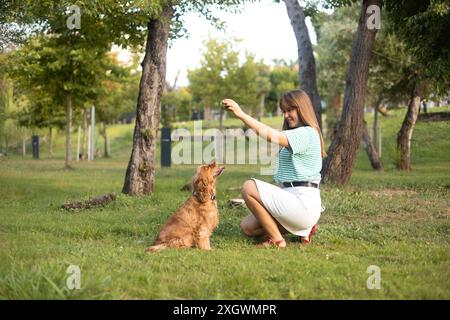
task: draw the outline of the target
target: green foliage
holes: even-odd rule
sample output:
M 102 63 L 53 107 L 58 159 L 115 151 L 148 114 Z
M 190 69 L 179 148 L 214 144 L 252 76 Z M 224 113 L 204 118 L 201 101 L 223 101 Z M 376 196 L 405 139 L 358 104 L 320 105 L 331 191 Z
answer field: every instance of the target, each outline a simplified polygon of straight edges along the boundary
M 55 35 L 34 37 L 27 43 L 14 52 L 11 58 L 9 73 L 22 94 L 18 98 L 25 102 L 27 109 L 22 118 L 22 124 L 39 127 L 52 126 L 59 126 L 68 94 L 72 95 L 74 100 L 74 109 L 80 108 L 87 101 L 94 101 L 98 95 L 98 89 L 107 69 L 109 63 L 105 51 L 94 46 L 90 48 L 83 48 L 83 44 L 78 43 L 76 37 L 69 38 L 69 42 L 61 36 Z
M 221 42 L 215 39 L 209 39 L 205 45 L 205 50 L 201 62 L 201 67 L 197 69 L 188 71 L 189 86 L 192 93 L 194 102 L 201 108 L 219 108 L 220 101 L 226 97 L 234 99 L 244 106 L 250 113 L 255 111 L 259 89 L 257 85 L 261 83 L 255 81 L 258 77 L 259 70 L 261 70 L 261 63 L 256 62 L 254 56 L 248 53 L 246 54 L 244 63 L 240 63 L 239 58 L 239 52 L 232 48 L 236 45 L 232 42 L 228 41 Z
M 7 154 L 9 154 L 9 148 L 16 145 L 17 142 L 26 137 L 29 132 L 26 128 L 20 126 L 20 119 L 18 116 L 21 109 L 20 104 L 16 103 L 13 98 L 14 94 L 14 90 L 13 83 L 7 73 L 8 66 L 10 62 L 8 53 L 0 53 L 0 152 Z
M 414 58 L 414 62 L 418 65 L 417 72 L 419 77 L 431 80 L 436 82 L 436 89 L 442 92 L 448 91 L 448 87 L 450 83 L 450 44 L 448 40 L 448 31 L 450 28 L 450 3 L 446 0 L 438 0 L 416 1 L 401 0 L 397 1 L 386 1 L 386 11 L 388 16 L 391 21 L 391 28 L 406 45 Z
M 6 119 L 6 115 L 8 111 L 9 107 L 11 103 L 12 89 L 12 85 L 10 80 L 7 76 L 6 70 L 8 63 L 8 56 L 4 53 L 0 53 L 0 126 Z
M 375 42 L 369 71 L 368 92 L 368 96 L 367 103 L 372 106 L 375 106 L 381 102 L 392 107 L 396 107 L 408 99 L 414 84 L 417 66 L 414 60 L 404 42 L 395 34 L 389 31 L 387 26 L 389 22 L 385 20 L 384 27 L 380 31 Z
M 387 17 L 383 21 L 382 27 L 378 34 L 374 46 L 369 71 L 369 77 L 366 104 L 372 106 L 382 103 L 388 106 L 396 107 L 407 100 L 418 75 L 423 71 L 423 67 L 419 64 L 409 48 L 398 33 L 393 31 L 391 18 Z M 329 101 L 333 97 L 344 94 L 345 80 L 354 34 L 356 32 L 359 8 L 356 4 L 352 6 L 336 9 L 334 13 L 328 16 L 324 14 L 317 17 L 317 24 L 320 23 L 318 43 L 316 47 L 318 67 L 318 83 L 322 98 Z M 427 94 L 438 93 L 436 84 L 430 82 Z
M 188 87 L 182 87 L 172 90 L 166 90 L 163 96 L 162 107 L 162 123 L 164 127 L 169 127 L 175 121 L 186 121 L 190 119 L 192 104 L 192 95 Z
M 353 6 L 336 9 L 334 13 L 328 16 L 322 18 L 323 23 L 320 28 L 320 35 L 316 48 L 317 56 L 318 86 L 322 98 L 326 101 L 335 96 L 344 92 L 346 75 L 349 60 L 355 32 L 356 32 L 359 13 L 357 6 Z
M 102 76 L 102 78 L 98 83 L 97 96 L 94 102 L 96 109 L 96 116 L 99 121 L 107 124 L 111 124 L 127 113 L 135 109 L 137 97 L 134 93 L 138 92 L 138 80 L 135 74 L 131 74 L 131 69 L 135 66 L 127 67 L 121 66 L 117 60 L 117 57 L 111 52 L 105 55 L 105 71 Z
M 321 9 L 334 9 L 347 6 L 350 6 L 358 0 L 301 0 L 300 3 L 306 16 L 311 17 L 313 21 L 318 16 L 322 15 Z M 281 0 L 274 0 L 274 2 L 281 2 Z
M 14 41 L 18 34 L 11 23 L 15 22 L 36 32 L 45 32 L 67 34 L 75 32 L 67 29 L 66 22 L 71 13 L 68 7 L 76 4 L 81 10 L 81 29 L 76 31 L 89 44 L 93 44 L 106 46 L 111 43 L 115 43 L 123 47 L 132 46 L 143 46 L 145 42 L 147 33 L 147 26 L 150 19 L 158 19 L 165 6 L 169 4 L 173 5 L 174 13 L 171 23 L 171 31 L 170 38 L 174 39 L 187 34 L 187 30 L 183 27 L 184 17 L 187 13 L 194 12 L 202 15 L 218 28 L 223 28 L 225 22 L 220 20 L 213 12 L 212 8 L 234 12 L 238 12 L 241 4 L 246 0 L 204 0 L 200 1 L 182 0 L 123 0 L 119 1 L 113 0 L 58 0 L 54 1 L 46 0 L 5 0 L 4 9 L 0 15 L 0 30 L 4 29 L 11 34 L 10 38 Z
M 146 27 L 150 17 L 157 18 L 166 2 L 165 0 L 150 1 L 134 0 L 121 1 L 107 0 L 58 0 L 54 1 L 44 0 L 35 1 L 27 0 L 17 1 L 7 0 L 7 10 L 5 14 L 5 22 L 14 22 L 22 25 L 39 26 L 38 31 L 43 32 L 58 34 L 64 37 L 75 34 L 79 35 L 80 41 L 84 41 L 84 47 L 88 48 L 94 44 L 100 47 L 107 47 L 113 42 L 123 46 L 132 45 L 143 45 L 146 35 Z M 72 5 L 76 5 L 80 8 L 81 16 L 81 28 L 72 30 L 67 29 L 67 18 L 74 13 L 67 9 Z
M 268 105 L 269 111 L 273 114 L 277 113 L 279 99 L 283 93 L 299 88 L 298 71 L 298 64 L 293 62 L 287 62 L 283 60 L 275 60 L 274 65 L 270 69 L 269 77 L 270 85 L 270 90 L 268 96 Z

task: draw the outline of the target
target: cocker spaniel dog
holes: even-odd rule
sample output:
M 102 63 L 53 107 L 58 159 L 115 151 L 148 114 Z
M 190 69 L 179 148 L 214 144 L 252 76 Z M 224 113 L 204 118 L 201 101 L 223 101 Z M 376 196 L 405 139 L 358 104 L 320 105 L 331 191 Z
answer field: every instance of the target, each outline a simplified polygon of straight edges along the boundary
M 189 199 L 172 215 L 164 225 L 157 237 L 154 244 L 147 249 L 147 252 L 156 252 L 168 248 L 198 248 L 207 250 L 211 250 L 210 241 L 210 237 L 213 231 L 217 226 L 219 221 L 218 216 L 218 211 L 216 199 L 216 181 L 223 171 L 225 167 L 220 167 L 215 160 L 208 165 L 203 165 L 199 166 L 193 180 L 193 193 Z

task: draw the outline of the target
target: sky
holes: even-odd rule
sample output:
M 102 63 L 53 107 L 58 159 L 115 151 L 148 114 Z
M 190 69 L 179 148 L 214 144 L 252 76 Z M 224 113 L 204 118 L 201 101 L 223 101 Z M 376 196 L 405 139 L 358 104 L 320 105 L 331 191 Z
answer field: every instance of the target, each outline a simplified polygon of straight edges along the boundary
M 284 2 L 276 3 L 272 0 L 262 0 L 256 3 L 248 3 L 241 6 L 242 10 L 237 14 L 216 11 L 216 16 L 226 23 L 226 29 L 219 32 L 209 21 L 195 13 L 188 14 L 183 18 L 184 26 L 190 35 L 186 38 L 180 38 L 172 41 L 167 54 L 167 68 L 166 81 L 172 85 L 178 72 L 180 72 L 177 82 L 178 86 L 188 86 L 187 70 L 200 67 L 200 62 L 205 41 L 210 37 L 225 40 L 230 40 L 236 38 L 241 40 L 236 48 L 243 52 L 248 51 L 254 54 L 257 60 L 263 59 L 266 64 L 270 65 L 274 59 L 283 59 L 287 61 L 297 61 L 297 46 L 295 37 L 286 9 Z M 119 60 L 127 63 L 130 57 L 130 53 L 113 46 L 113 51 L 117 52 Z M 306 21 L 312 43 L 316 45 L 316 35 L 308 17 Z
M 266 64 L 271 64 L 273 59 L 297 60 L 297 48 L 295 36 L 283 2 L 275 3 L 271 0 L 263 0 L 256 3 L 250 3 L 243 5 L 240 14 L 220 12 L 217 16 L 227 23 L 226 31 L 218 31 L 204 18 L 193 13 L 186 15 L 184 25 L 190 35 L 188 39 L 183 38 L 174 40 L 168 51 L 167 62 L 167 73 L 166 80 L 172 84 L 178 71 L 181 71 L 177 81 L 177 86 L 184 86 L 188 85 L 187 70 L 196 68 L 200 66 L 201 52 L 204 47 L 203 42 L 210 37 L 224 39 L 237 38 L 242 39 L 239 48 L 243 51 L 247 50 L 256 55 L 256 59 L 263 59 Z M 307 24 L 312 42 L 316 43 L 316 37 L 308 17 Z

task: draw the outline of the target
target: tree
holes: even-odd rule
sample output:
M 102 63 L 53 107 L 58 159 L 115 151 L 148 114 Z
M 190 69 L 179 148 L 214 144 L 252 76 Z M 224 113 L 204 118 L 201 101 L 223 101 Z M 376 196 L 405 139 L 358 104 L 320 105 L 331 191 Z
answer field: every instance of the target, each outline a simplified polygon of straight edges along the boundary
M 176 86 L 180 72 L 179 69 L 172 85 L 167 82 L 166 85 L 166 89 L 163 95 L 163 99 L 161 113 L 161 120 L 163 128 L 171 127 L 172 122 L 176 117 L 175 113 L 176 111 L 176 107 L 175 103 L 176 97 L 173 93 L 176 91 Z M 170 95 L 169 100 L 166 96 Z
M 436 93 L 447 90 L 450 83 L 450 45 L 448 41 L 448 31 L 450 27 L 450 4 L 444 0 L 414 2 L 402 0 L 398 1 L 387 1 L 387 11 L 393 30 L 405 43 L 415 62 L 410 74 L 411 82 L 411 92 L 406 115 L 401 128 L 397 135 L 397 146 L 398 156 L 397 167 L 402 170 L 411 170 L 410 144 L 413 132 L 419 111 L 421 100 L 425 95 L 426 87 L 433 86 Z
M 87 100 L 95 100 L 97 85 L 105 71 L 104 58 L 106 53 L 103 49 L 93 46 L 89 49 L 84 47 L 83 43 L 78 43 L 75 39 L 67 40 L 63 36 L 51 35 L 42 35 L 31 39 L 28 43 L 20 47 L 14 54 L 14 62 L 11 66 L 11 73 L 18 83 L 34 97 L 39 97 L 37 107 L 30 107 L 30 111 L 35 111 L 34 118 L 40 113 L 46 119 L 57 113 L 55 106 L 66 106 L 66 145 L 65 168 L 70 168 L 71 157 L 71 135 L 73 111 L 73 103 L 80 105 Z
M 33 91 L 21 92 L 16 99 L 18 104 L 22 107 L 17 114 L 18 126 L 29 128 L 48 129 L 48 158 L 53 158 L 53 143 L 52 139 L 53 133 L 53 129 L 63 129 L 65 125 L 65 114 L 63 109 L 54 104 L 51 96 L 47 92 Z
M 221 10 L 237 8 L 241 1 L 237 0 L 194 1 L 184 0 L 174 2 L 170 0 L 138 1 L 92 0 L 87 4 L 83 2 L 79 3 L 82 14 L 82 28 L 74 31 L 67 30 L 66 21 L 68 16 L 63 14 L 72 3 L 66 0 L 50 1 L 46 0 L 28 2 L 26 7 L 15 1 L 9 1 L 8 11 L 13 20 L 19 20 L 23 23 L 33 23 L 39 26 L 48 33 L 67 35 L 71 33 L 76 34 L 80 43 L 85 48 L 97 47 L 108 50 L 113 42 L 122 46 L 134 46 L 143 45 L 146 40 L 144 60 L 142 62 L 142 72 L 136 109 L 136 123 L 133 138 L 133 148 L 124 181 L 123 192 L 132 195 L 140 195 L 152 193 L 154 189 L 155 173 L 155 153 L 156 137 L 160 120 L 161 99 L 165 83 L 165 67 L 167 44 L 169 37 L 174 38 L 182 35 L 185 31 L 182 25 L 182 17 L 187 12 L 193 11 L 202 14 L 218 26 L 222 25 L 211 11 L 211 7 Z M 67 106 L 70 100 L 68 95 Z
M 382 105 L 391 106 L 397 106 L 405 101 L 405 97 L 409 94 L 411 78 L 411 70 L 413 67 L 412 57 L 407 51 L 404 42 L 396 35 L 389 31 L 389 20 L 384 18 L 383 28 L 378 36 L 373 51 L 373 59 L 371 63 L 368 86 L 368 94 L 367 104 L 373 107 L 374 111 L 373 138 L 375 145 L 378 140 L 378 115 L 380 112 L 383 116 L 387 116 L 387 112 L 382 112 Z M 378 161 L 371 161 L 375 169 Z M 368 154 L 370 154 L 370 148 L 367 148 Z M 375 149 L 373 154 L 377 154 Z
M 39 33 L 47 34 L 57 46 L 52 49 L 60 53 L 60 60 L 55 56 L 51 65 L 59 82 L 55 84 L 55 88 L 62 86 L 61 94 L 58 103 L 62 105 L 62 99 L 66 107 L 67 128 L 66 133 L 66 167 L 68 167 L 71 159 L 71 143 L 70 136 L 72 116 L 72 106 L 75 98 L 90 99 L 96 99 L 91 93 L 96 93 L 86 85 L 89 81 L 80 82 L 80 80 L 95 80 L 95 75 L 100 73 L 93 72 L 84 73 L 84 66 L 91 64 L 95 68 L 96 55 L 104 53 L 108 50 L 113 42 L 123 46 L 132 45 L 143 45 L 146 33 L 143 26 L 159 14 L 167 1 L 125 1 L 127 2 L 108 0 L 93 0 L 88 3 L 79 2 L 82 19 L 82 27 L 78 29 L 69 29 L 66 21 L 71 13 L 68 8 L 72 3 L 66 0 L 60 0 L 54 1 L 42 0 L 30 2 L 25 6 L 19 1 L 7 1 L 7 13 L 1 21 L 0 25 L 8 27 L 8 23 L 16 23 L 26 26 L 35 26 Z M 91 88 L 97 87 L 91 83 Z M 89 91 L 83 93 L 83 88 Z
M 128 107 L 124 98 L 125 94 L 126 84 L 129 79 L 129 69 L 119 65 L 116 55 L 112 53 L 107 54 L 109 55 L 105 55 L 105 68 L 107 69 L 102 80 L 98 84 L 97 93 L 97 97 L 95 101 L 96 111 L 96 118 L 101 124 L 99 131 L 104 140 L 104 157 L 106 158 L 110 157 L 109 141 L 107 133 L 107 126 L 119 118 Z M 84 114 L 86 115 L 86 109 Z
M 182 88 L 177 88 L 170 91 L 166 91 L 163 97 L 163 101 L 162 106 L 171 106 L 174 108 L 173 113 L 176 117 L 171 119 L 171 120 L 186 121 L 190 119 L 190 113 L 192 105 L 192 95 L 188 87 L 180 87 Z M 163 114 L 163 120 L 164 126 L 169 126 L 171 122 L 170 120 L 165 120 Z M 167 112 L 166 117 L 170 116 Z
M 147 41 L 145 55 L 142 64 L 142 75 L 137 106 L 136 123 L 133 138 L 133 148 L 127 169 L 123 189 L 123 193 L 131 195 L 140 195 L 149 194 L 154 191 L 155 177 L 156 142 L 160 121 L 161 98 L 165 85 L 166 53 L 170 31 L 175 37 L 183 24 L 180 19 L 184 12 L 193 11 L 200 12 L 212 21 L 218 20 L 211 15 L 210 6 L 214 4 L 217 9 L 226 9 L 237 6 L 242 1 L 236 0 L 206 1 L 178 1 L 175 6 L 172 0 L 161 1 L 161 10 L 159 16 L 150 16 L 147 28 Z M 173 28 L 169 27 L 172 22 Z
M 262 61 L 256 61 L 254 54 L 247 52 L 245 54 L 245 59 L 241 65 L 236 71 L 238 72 L 231 77 L 232 82 L 228 82 L 229 92 L 235 91 L 234 97 L 239 100 L 253 116 L 259 116 L 261 113 L 261 104 L 262 106 L 261 98 L 264 98 L 265 93 L 270 89 L 270 83 L 267 77 L 266 67 Z M 221 108 L 222 112 L 223 108 Z
M 403 170 L 411 170 L 411 159 L 410 155 L 411 145 L 411 140 L 416 121 L 418 116 L 421 100 L 423 96 L 424 90 L 426 83 L 423 81 L 417 80 L 413 87 L 407 109 L 407 112 L 401 127 L 397 135 L 397 153 L 398 157 L 397 162 L 397 168 Z
M 195 100 L 199 101 L 203 108 L 217 107 L 223 113 L 223 109 L 220 105 L 220 101 L 227 96 L 237 100 L 251 113 L 256 113 L 256 108 L 258 100 L 258 93 L 265 89 L 257 87 L 261 84 L 261 81 L 255 81 L 260 75 L 261 67 L 261 63 L 256 62 L 253 55 L 247 53 L 244 62 L 239 63 L 239 51 L 232 50 L 234 43 L 227 41 L 222 42 L 215 39 L 209 39 L 205 44 L 205 50 L 201 62 L 201 68 L 188 71 L 189 86 Z M 219 121 L 219 128 L 223 127 Z
M 210 113 L 210 109 L 218 107 L 221 101 L 225 95 L 234 96 L 236 90 L 231 87 L 233 83 L 232 75 L 236 74 L 239 67 L 239 53 L 231 48 L 235 45 L 230 41 L 221 41 L 217 39 L 209 39 L 204 43 L 205 47 L 200 62 L 201 67 L 193 70 L 188 70 L 189 88 L 193 95 L 194 100 L 200 108 L 205 110 L 207 119 Z M 220 120 L 219 126 L 222 125 Z
M 6 71 L 8 63 L 8 56 L 5 52 L 0 52 L 0 139 L 1 147 L 0 152 L 8 154 L 9 141 L 12 138 L 11 135 L 10 125 L 11 111 L 13 103 L 13 87 L 11 82 Z
M 266 111 L 265 103 L 267 97 L 270 92 L 271 88 L 270 75 L 270 68 L 261 62 L 257 66 L 258 70 L 257 71 L 258 76 L 256 77 L 255 82 L 258 93 L 257 94 L 260 99 L 259 111 L 257 112 L 259 121 L 263 117 Z
M 357 21 L 359 11 L 356 5 L 337 8 L 331 15 L 323 13 L 316 13 L 313 19 L 318 41 L 315 48 L 317 55 L 318 86 L 322 97 L 326 102 L 327 107 L 326 112 L 326 120 L 327 136 L 332 141 L 336 135 L 342 108 L 342 98 L 345 87 L 345 77 L 352 46 L 352 43 L 357 27 L 354 22 Z
M 305 20 L 305 14 L 303 8 L 299 5 L 298 0 L 283 0 L 286 6 L 288 15 L 290 19 L 297 42 L 299 66 L 299 80 L 301 88 L 307 93 L 311 100 L 320 127 L 322 128 L 322 112 L 321 101 L 317 87 L 316 76 L 316 65 L 311 42 Z
M 376 6 L 381 10 L 382 0 L 363 0 L 362 2 L 358 27 L 353 46 L 346 79 L 346 86 L 344 96 L 344 106 L 336 136 L 327 152 L 328 156 L 325 161 L 322 173 L 325 182 L 334 182 L 338 184 L 345 184 L 350 179 L 362 133 L 363 117 L 364 110 L 363 109 L 366 92 L 370 57 L 377 31 L 377 27 L 371 30 L 368 29 L 367 12 L 368 7 L 372 5 Z
M 383 170 L 383 166 L 377 150 L 374 145 L 371 138 L 370 137 L 367 127 L 366 122 L 364 121 L 362 133 L 362 138 L 363 144 L 373 169 L 378 170 Z
M 95 99 L 94 84 L 99 66 L 95 65 L 97 58 L 108 51 L 113 40 L 122 45 L 137 43 L 143 39 L 144 32 L 140 29 L 143 19 L 147 19 L 149 14 L 158 11 L 159 5 L 154 3 L 138 4 L 139 10 L 131 6 L 136 4 L 129 2 L 125 5 L 121 2 L 112 1 L 90 1 L 88 6 L 85 2 L 77 3 L 81 6 L 82 18 L 82 29 L 70 29 L 67 24 L 67 19 L 71 13 L 68 9 L 72 2 L 64 0 L 51 1 L 45 0 L 28 2 L 25 6 L 19 1 L 6 1 L 5 9 L 6 13 L 0 16 L 0 26 L 4 29 L 13 29 L 16 25 L 32 31 L 25 33 L 29 36 L 39 34 L 36 38 L 48 42 L 44 45 L 48 50 L 34 56 L 36 63 L 42 67 L 38 70 L 31 70 L 41 81 L 50 80 L 42 86 L 54 94 L 54 104 L 66 106 L 66 149 L 65 166 L 70 168 L 71 154 L 71 141 L 70 137 L 72 120 L 73 104 L 80 105 L 87 99 Z
M 277 114 L 280 110 L 278 104 L 281 97 L 284 92 L 290 91 L 299 86 L 298 73 L 298 65 L 293 62 L 288 62 L 280 60 L 275 60 L 274 65 L 270 67 L 269 72 L 270 90 L 268 94 L 267 99 L 268 104 L 271 108 L 270 112 L 273 114 Z
M 151 18 L 148 24 L 148 33 L 145 54 L 142 64 L 142 75 L 140 83 L 135 127 L 133 137 L 133 147 L 126 173 L 122 192 L 131 195 L 139 195 L 152 193 L 154 189 L 156 149 L 157 133 L 159 129 L 161 101 L 165 84 L 167 47 L 168 43 L 170 28 L 170 22 L 174 14 L 172 2 L 169 0 L 159 18 Z
M 319 84 L 323 96 L 327 101 L 327 136 L 331 141 L 335 138 L 342 106 L 342 92 L 345 87 L 345 73 L 346 65 L 350 55 L 353 37 L 356 31 L 356 27 L 354 23 L 358 16 L 358 9 L 356 5 L 346 7 L 341 7 L 336 9 L 331 15 L 321 14 L 315 14 L 316 20 L 321 20 L 314 25 L 320 25 L 320 29 L 317 30 L 318 38 L 318 45 L 317 45 Z M 380 99 L 383 93 L 383 89 L 375 90 L 375 88 L 386 87 L 385 83 L 389 83 L 393 77 L 386 78 L 386 72 L 383 79 L 381 73 L 388 70 L 379 67 L 383 65 L 384 60 L 380 60 L 379 64 L 372 62 L 369 68 L 369 77 L 367 95 L 366 104 L 371 105 L 369 101 L 372 96 L 376 99 Z M 363 124 L 362 142 L 373 168 L 377 170 L 382 170 L 382 164 L 377 151 L 368 133 L 367 124 Z M 382 44 L 380 46 L 380 35 L 378 35 L 376 46 L 380 47 L 380 55 L 384 53 Z M 390 76 L 395 71 L 390 71 Z M 376 102 L 377 105 L 381 102 Z

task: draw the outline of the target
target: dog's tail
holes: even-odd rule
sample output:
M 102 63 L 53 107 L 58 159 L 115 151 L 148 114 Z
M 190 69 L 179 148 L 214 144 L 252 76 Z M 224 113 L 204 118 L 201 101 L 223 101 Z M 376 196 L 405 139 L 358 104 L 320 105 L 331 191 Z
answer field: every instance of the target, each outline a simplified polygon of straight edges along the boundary
M 151 253 L 156 252 L 158 252 L 167 248 L 167 245 L 163 243 L 161 244 L 155 245 L 148 247 L 146 251 Z

